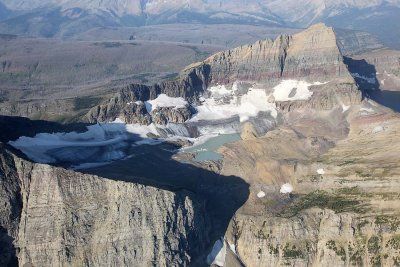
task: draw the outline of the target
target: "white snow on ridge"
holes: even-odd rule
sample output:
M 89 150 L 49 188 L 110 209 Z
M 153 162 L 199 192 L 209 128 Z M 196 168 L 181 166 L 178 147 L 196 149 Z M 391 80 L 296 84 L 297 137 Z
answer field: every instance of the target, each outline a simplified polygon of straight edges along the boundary
M 188 103 L 184 98 L 180 97 L 174 98 L 176 97 L 170 97 L 165 94 L 160 94 L 156 99 L 147 101 L 145 103 L 146 109 L 149 113 L 153 110 L 158 108 L 159 107 L 167 107 L 182 108 L 188 105 Z
M 287 194 L 292 192 L 293 190 L 293 188 L 291 184 L 287 183 L 285 184 L 283 184 L 280 189 L 280 193 Z
M 310 83 L 304 81 L 294 80 L 282 80 L 280 84 L 279 84 L 273 88 L 274 90 L 273 95 L 275 99 L 275 101 L 285 101 L 302 100 L 306 100 L 310 98 L 312 96 L 313 92 L 309 91 L 309 87 L 313 85 L 318 85 L 327 84 L 325 83 L 318 82 Z M 290 96 L 292 92 L 293 96 Z

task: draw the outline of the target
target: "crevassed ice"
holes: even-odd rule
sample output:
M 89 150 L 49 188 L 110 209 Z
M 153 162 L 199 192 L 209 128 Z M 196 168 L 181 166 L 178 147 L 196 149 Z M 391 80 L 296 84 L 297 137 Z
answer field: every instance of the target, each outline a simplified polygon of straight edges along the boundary
M 265 90 L 263 89 L 250 88 L 247 93 L 241 96 L 234 95 L 235 87 L 231 90 L 227 90 L 225 86 L 216 86 L 209 89 L 212 95 L 208 98 L 205 98 L 201 105 L 197 106 L 197 112 L 190 121 L 197 121 L 204 120 L 208 121 L 213 120 L 227 119 L 235 116 L 239 116 L 241 122 L 248 120 L 251 117 L 256 117 L 259 112 L 264 111 L 270 111 L 272 116 L 276 118 L 277 114 L 275 104 L 268 102 L 268 96 Z M 221 100 L 224 96 L 226 99 Z
M 123 150 L 126 146 L 125 141 L 133 137 L 131 134 L 137 135 L 137 137 L 146 138 L 149 133 L 157 134 L 157 130 L 154 124 L 148 126 L 136 124 L 127 125 L 118 120 L 111 123 L 98 124 L 87 126 L 87 131 L 79 133 L 77 132 L 70 132 L 66 133 L 62 132 L 54 133 L 40 133 L 33 137 L 22 136 L 14 141 L 10 141 L 9 144 L 25 153 L 31 159 L 40 163 L 53 163 L 59 160 L 72 161 L 78 160 L 80 156 L 92 156 L 92 154 L 99 154 L 96 158 L 99 162 L 104 162 L 119 159 L 125 157 Z M 101 152 L 97 151 L 99 147 L 109 147 Z

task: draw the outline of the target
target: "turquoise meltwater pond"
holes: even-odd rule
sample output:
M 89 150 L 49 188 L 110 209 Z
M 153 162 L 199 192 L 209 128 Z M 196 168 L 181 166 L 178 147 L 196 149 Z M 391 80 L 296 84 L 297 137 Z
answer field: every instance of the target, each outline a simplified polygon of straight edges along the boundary
M 234 142 L 241 139 L 238 133 L 232 134 L 222 134 L 211 138 L 205 142 L 201 144 L 190 147 L 182 150 L 183 153 L 195 153 L 194 161 L 200 162 L 205 161 L 216 161 L 222 159 L 221 155 L 216 152 L 222 146 L 227 143 Z

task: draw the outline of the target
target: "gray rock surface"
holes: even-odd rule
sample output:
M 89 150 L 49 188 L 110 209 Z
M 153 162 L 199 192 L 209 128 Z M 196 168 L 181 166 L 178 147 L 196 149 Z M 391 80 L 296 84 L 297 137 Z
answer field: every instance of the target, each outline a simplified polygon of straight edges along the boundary
M 130 85 L 124 88 L 113 97 L 102 104 L 91 109 L 86 115 L 84 119 L 89 122 L 98 122 L 111 121 L 119 118 L 126 122 L 138 122 L 144 124 L 150 124 L 153 120 L 153 115 L 148 113 L 144 107 L 135 103 L 138 101 L 146 101 L 154 99 L 160 94 L 165 94 L 171 97 L 182 97 L 190 101 L 195 101 L 200 94 L 207 88 L 209 81 L 209 66 L 204 66 L 192 70 L 187 74 L 175 80 L 167 81 L 151 86 L 135 84 Z M 178 109 L 173 112 L 168 109 L 164 109 L 166 113 L 155 115 L 154 120 L 164 124 L 171 122 L 180 122 L 191 117 L 191 111 L 187 108 L 183 109 Z M 163 113 L 163 110 L 158 111 Z
M 0 264 L 17 263 L 21 266 L 151 266 L 187 266 L 195 257 L 204 252 L 207 242 L 208 224 L 203 205 L 194 194 L 185 191 L 171 192 L 137 184 L 105 179 L 92 175 L 82 174 L 52 166 L 32 163 L 19 158 L 8 151 L 2 146 L 0 152 L 0 241 L 2 245 L 0 251 Z

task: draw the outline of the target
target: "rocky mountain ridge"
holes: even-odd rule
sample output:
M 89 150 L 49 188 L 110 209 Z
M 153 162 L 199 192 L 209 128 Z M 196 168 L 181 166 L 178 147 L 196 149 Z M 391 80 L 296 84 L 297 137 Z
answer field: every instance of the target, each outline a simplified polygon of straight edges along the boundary
M 322 103 L 321 105 L 309 104 L 314 108 L 330 108 L 336 105 L 348 105 L 359 102 L 361 98 L 361 94 L 346 66 L 337 44 L 337 40 L 333 29 L 321 24 L 317 24 L 302 32 L 292 36 L 284 35 L 274 40 L 267 40 L 225 51 L 215 54 L 202 62 L 194 63 L 183 70 L 177 79 L 150 86 L 138 85 L 131 85 L 117 93 L 115 97 L 92 109 L 87 115 L 88 122 L 112 121 L 118 119 L 130 123 L 140 123 L 149 124 L 153 122 L 157 124 L 181 123 L 188 119 L 196 112 L 194 106 L 200 103 L 199 98 L 208 94 L 207 89 L 217 85 L 231 85 L 239 80 L 243 85 L 242 91 L 254 84 L 258 84 L 267 90 L 277 85 L 281 80 L 298 80 L 321 83 L 321 86 L 313 86 L 314 96 L 318 96 L 318 100 L 313 98 L 307 102 Z M 161 94 L 165 94 L 171 97 L 182 97 L 190 103 L 188 108 L 175 110 L 162 115 L 163 119 L 146 112 L 142 102 L 154 99 Z M 282 108 L 289 104 L 293 107 L 308 101 L 290 101 L 290 103 L 277 103 Z M 161 109 L 157 114 L 164 113 Z M 321 99 L 327 99 L 322 102 Z
M 393 25 L 385 23 L 389 20 L 397 21 L 397 15 L 400 9 L 400 2 L 396 0 L 389 0 L 351 1 L 347 0 L 335 1 L 310 0 L 301 2 L 290 0 L 258 1 L 254 0 L 248 1 L 240 0 L 228 1 L 172 0 L 168 1 L 150 0 L 142 0 L 128 1 L 124 0 L 110 1 L 80 1 L 70 0 L 61 2 L 52 0 L 40 1 L 29 1 L 21 0 L 15 1 L 3 0 L 0 9 L 0 13 L 4 13 L 0 28 L 4 33 L 45 36 L 50 37 L 56 36 L 68 38 L 80 33 L 99 27 L 118 27 L 178 23 L 229 24 L 281 26 L 300 28 L 308 27 L 316 22 L 324 22 L 336 27 L 353 30 L 365 31 L 377 36 L 388 46 L 394 48 L 399 47 L 398 40 L 386 34 L 392 32 L 399 33 Z

